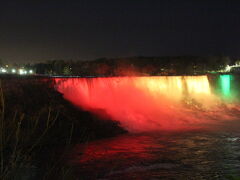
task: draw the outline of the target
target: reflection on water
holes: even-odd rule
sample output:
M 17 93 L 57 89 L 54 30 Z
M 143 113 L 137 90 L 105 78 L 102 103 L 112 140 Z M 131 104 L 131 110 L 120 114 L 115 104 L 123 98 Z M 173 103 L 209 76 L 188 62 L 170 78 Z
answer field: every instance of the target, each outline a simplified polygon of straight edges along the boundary
M 129 134 L 110 139 L 101 140 L 90 143 L 86 145 L 77 145 L 71 154 L 70 163 L 74 165 L 80 179 L 223 179 L 232 176 L 240 176 L 240 134 L 235 132 L 227 133 L 213 133 L 202 131 L 198 131 L 196 132 L 178 132 L 139 134 Z

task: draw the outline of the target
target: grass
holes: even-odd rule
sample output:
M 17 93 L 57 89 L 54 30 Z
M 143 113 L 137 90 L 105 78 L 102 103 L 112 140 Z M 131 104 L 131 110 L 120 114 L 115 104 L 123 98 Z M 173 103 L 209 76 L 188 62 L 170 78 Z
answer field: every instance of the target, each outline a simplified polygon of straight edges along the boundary
M 0 89 L 0 179 L 4 180 L 13 179 L 70 179 L 76 179 L 73 168 L 65 162 L 65 156 L 71 146 L 77 143 L 89 141 L 98 138 L 111 137 L 124 132 L 115 122 L 107 120 L 102 120 L 88 112 L 84 112 L 75 107 L 63 99 L 62 95 L 54 90 L 52 81 L 47 79 L 31 78 L 25 78 L 5 77 L 1 78 Z

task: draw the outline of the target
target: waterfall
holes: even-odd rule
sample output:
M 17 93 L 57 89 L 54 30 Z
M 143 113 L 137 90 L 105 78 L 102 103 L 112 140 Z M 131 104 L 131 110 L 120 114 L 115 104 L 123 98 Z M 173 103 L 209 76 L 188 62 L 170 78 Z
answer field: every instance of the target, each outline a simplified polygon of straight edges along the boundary
M 103 112 L 95 110 L 102 110 L 108 114 L 111 118 L 113 120 L 120 122 L 121 126 L 132 132 L 147 131 L 152 131 L 162 129 L 168 130 L 171 129 L 187 129 L 197 127 L 204 127 L 216 123 L 216 119 L 218 115 L 214 114 L 214 118 L 209 119 L 209 115 L 214 112 L 216 112 L 216 109 L 221 102 L 215 93 L 213 93 L 207 76 L 151 76 L 149 77 L 113 77 L 79 78 L 55 78 L 56 87 L 59 92 L 63 93 L 65 99 L 70 101 L 77 106 L 87 111 L 94 112 Z M 229 91 L 229 85 L 224 90 L 225 96 Z M 221 81 L 225 81 L 226 77 Z

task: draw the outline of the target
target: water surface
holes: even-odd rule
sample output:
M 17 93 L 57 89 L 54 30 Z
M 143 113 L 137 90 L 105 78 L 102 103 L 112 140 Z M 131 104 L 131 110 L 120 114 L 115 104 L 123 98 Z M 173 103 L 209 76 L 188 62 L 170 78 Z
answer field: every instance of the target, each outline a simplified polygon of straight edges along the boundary
M 114 138 L 96 141 L 83 145 L 78 145 L 72 150 L 69 162 L 74 166 L 79 178 L 82 179 L 133 179 L 145 180 L 150 179 L 227 179 L 232 176 L 240 176 L 240 135 L 237 131 L 233 132 L 210 132 L 199 130 L 201 131 L 179 132 L 150 133 L 138 134 L 127 134 Z

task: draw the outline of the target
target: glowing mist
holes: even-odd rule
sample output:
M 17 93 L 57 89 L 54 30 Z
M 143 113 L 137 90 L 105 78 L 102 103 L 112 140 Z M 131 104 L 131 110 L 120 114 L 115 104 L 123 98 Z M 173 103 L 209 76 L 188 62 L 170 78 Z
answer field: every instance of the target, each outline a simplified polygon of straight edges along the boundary
M 132 132 L 149 131 L 163 129 L 167 130 L 172 129 L 185 129 L 203 126 L 210 123 L 208 118 L 205 117 L 205 112 L 214 109 L 219 100 L 211 91 L 207 76 L 155 76 L 153 77 L 119 77 L 97 78 L 56 78 L 55 81 L 57 90 L 63 94 L 65 98 L 77 106 L 85 110 L 95 112 L 100 109 L 105 111 L 112 119 L 120 122 L 121 126 Z M 224 92 L 224 93 L 228 94 L 228 86 Z

